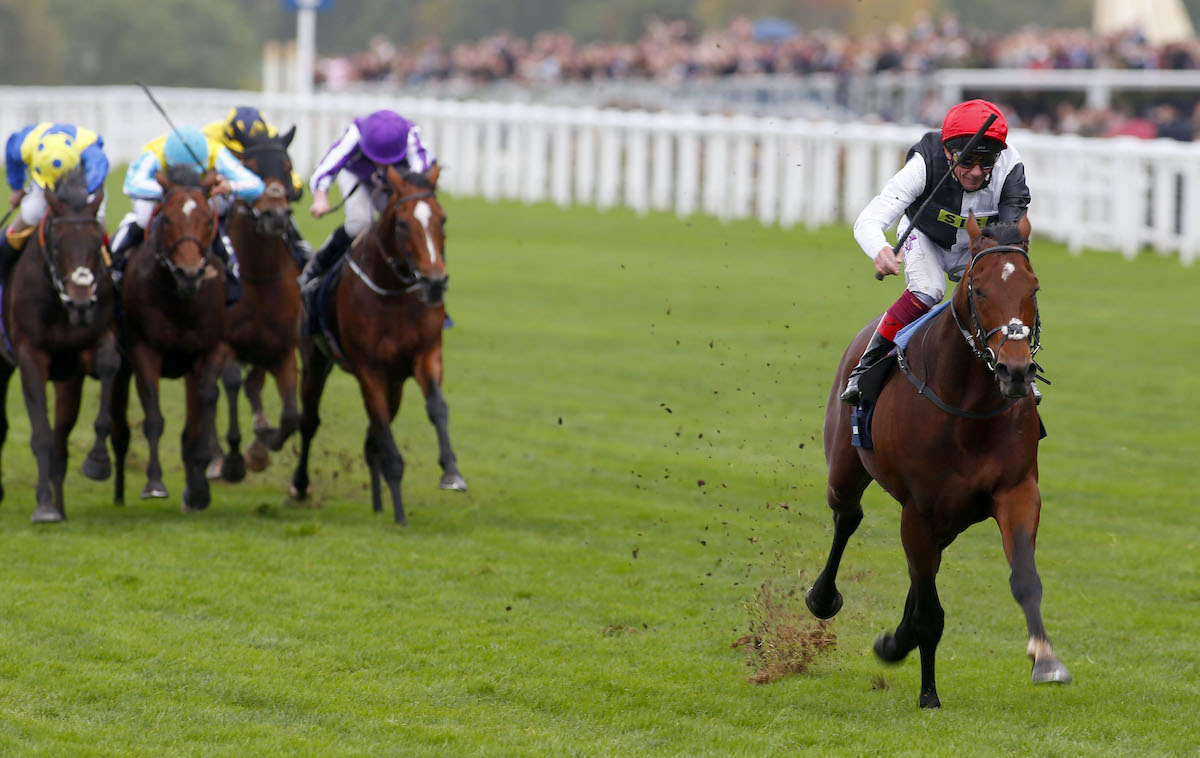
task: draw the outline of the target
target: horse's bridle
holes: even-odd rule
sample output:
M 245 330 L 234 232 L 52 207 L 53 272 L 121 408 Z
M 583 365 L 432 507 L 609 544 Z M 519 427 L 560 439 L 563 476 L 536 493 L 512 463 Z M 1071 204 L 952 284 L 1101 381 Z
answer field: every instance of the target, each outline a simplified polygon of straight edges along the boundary
M 963 281 L 967 289 L 966 297 L 971 319 L 972 330 L 968 331 L 962 324 L 956 309 L 951 306 L 954 319 L 975 357 L 985 361 L 990 371 L 995 372 L 1000 348 L 1010 339 L 1017 340 L 1028 340 L 1030 347 L 1031 357 L 1041 349 L 1040 340 L 1040 315 L 1034 294 L 1035 319 L 1033 328 L 1027 326 L 1014 319 L 1008 323 L 985 331 L 976 307 L 975 294 L 971 279 L 973 268 L 982 257 L 995 253 L 1019 253 L 1028 260 L 1028 252 L 1021 247 L 1010 245 L 1001 245 L 981 251 L 973 257 L 963 276 Z M 1000 344 L 994 352 L 988 344 L 988 339 L 999 331 L 1004 333 Z M 1034 362 L 1035 372 L 1042 368 Z
M 410 293 L 432 285 L 432 280 L 417 270 L 406 257 L 401 263 L 388 253 L 384 246 L 380 245 L 382 258 L 387 267 L 400 283 L 401 287 L 397 289 L 390 289 L 382 287 L 372 280 L 366 272 L 354 259 L 352 255 L 347 257 L 347 262 L 352 271 L 374 292 L 382 296 L 398 296 Z M 405 202 L 436 197 L 432 189 L 400 197 L 395 203 L 396 207 Z M 448 277 L 442 282 L 443 292 Z M 393 224 L 393 234 L 395 229 Z
M 56 218 L 47 213 L 38 226 L 38 240 L 42 253 L 45 270 L 61 301 L 66 306 L 71 306 L 71 298 L 64 283 L 69 275 L 74 285 L 90 288 L 89 306 L 96 303 L 98 296 L 98 279 L 95 272 L 90 268 L 74 271 L 67 275 L 59 276 L 55 262 L 53 235 L 53 227 L 58 224 L 90 224 L 103 231 L 100 221 L 95 218 L 76 218 L 68 219 Z M 101 267 L 105 266 L 103 256 L 99 257 Z M 101 245 L 103 245 L 103 235 L 101 235 Z
M 212 213 L 210 207 L 212 231 L 207 242 L 194 235 L 186 234 L 179 237 L 164 251 L 156 240 L 153 246 L 156 258 L 173 276 L 182 276 L 186 278 L 191 276 L 180 269 L 173 259 L 174 252 L 185 242 L 193 242 L 199 246 L 201 251 L 201 271 L 208 266 L 210 249 L 218 231 L 218 223 L 215 213 Z M 203 188 L 193 187 L 176 187 L 168 191 L 164 196 L 155 212 L 155 216 L 159 216 L 169 197 L 176 192 L 197 191 L 203 192 Z M 159 222 L 156 237 L 161 233 L 161 226 L 171 220 L 164 214 Z M 204 203 L 208 205 L 209 199 L 205 192 Z

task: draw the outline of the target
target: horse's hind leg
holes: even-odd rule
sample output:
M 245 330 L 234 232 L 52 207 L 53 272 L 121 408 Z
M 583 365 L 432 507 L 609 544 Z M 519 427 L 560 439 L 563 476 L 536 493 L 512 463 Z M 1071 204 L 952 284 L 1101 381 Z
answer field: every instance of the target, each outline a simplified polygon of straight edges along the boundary
M 378 468 L 389 488 L 392 498 L 395 523 L 402 525 L 408 525 L 401 499 L 401 482 L 403 475 L 404 463 L 391 431 L 390 422 L 392 417 L 388 384 L 385 377 L 361 369 L 357 374 L 370 426 L 367 434 L 374 438 L 375 457 L 378 462 Z
M 436 429 L 439 447 L 439 463 L 444 472 L 438 485 L 443 489 L 467 491 L 467 484 L 458 469 L 456 456 L 451 445 L 449 435 L 449 411 L 441 390 L 442 372 L 442 356 L 440 343 L 436 348 L 418 357 L 414 362 L 414 377 L 425 395 L 427 416 Z
M 117 349 L 115 335 L 108 333 L 96 351 L 94 368 L 101 386 L 99 407 L 93 424 L 94 432 L 94 440 L 93 445 L 82 465 L 82 473 L 90 479 L 97 481 L 106 480 L 111 474 L 111 464 L 107 449 L 107 443 L 112 430 L 112 395 L 117 374 L 121 366 L 121 359 Z
M 1036 537 L 1041 505 L 1040 494 L 1036 482 L 1030 480 L 1014 490 L 997 494 L 994 499 L 994 515 L 1000 528 L 1005 552 L 1011 567 L 1010 584 L 1013 596 L 1025 613 L 1029 637 L 1027 653 L 1033 660 L 1032 683 L 1071 682 L 1071 677 L 1066 667 L 1055 656 L 1044 627 L 1041 612 L 1042 586 L 1034 560 Z
M 836 577 L 845 547 L 863 518 L 861 497 L 871 480 L 855 449 L 851 447 L 847 438 L 844 445 L 838 445 L 831 449 L 829 459 L 829 473 L 826 496 L 828 504 L 833 512 L 834 532 L 832 544 L 826 565 L 805 596 L 806 605 L 816 618 L 827 619 L 836 615 L 842 606 L 843 599 L 836 587 Z
M 222 468 L 222 478 L 228 482 L 240 482 L 245 478 L 246 465 L 240 449 L 241 437 L 238 410 L 238 402 L 242 381 L 241 367 L 231 353 L 225 356 L 221 370 L 221 382 L 225 391 L 228 408 L 228 426 L 226 438 L 228 450 L 224 457 Z M 215 403 L 213 416 L 215 420 Z
M 368 467 L 370 482 L 371 499 L 373 512 L 378 513 L 382 511 L 381 480 L 378 442 L 369 427 L 364 444 L 364 456 Z
M 78 418 L 81 403 L 84 378 L 82 374 L 73 379 L 55 383 L 56 404 L 55 409 L 54 447 L 51 459 L 50 478 L 58 513 L 65 518 L 64 483 L 69 454 L 68 449 L 68 438 Z
M 883 634 L 875 641 L 874 650 L 879 659 L 889 663 L 900 662 L 913 648 L 920 648 L 922 682 L 918 705 L 923 708 L 940 708 L 935 681 L 935 665 L 936 649 L 944 629 L 944 613 L 936 590 L 936 575 L 940 565 L 942 548 L 935 537 L 932 523 L 917 512 L 916 507 L 910 505 L 902 508 L 901 535 L 909 565 L 910 589 L 906 601 L 903 618 L 892 635 Z
M 311 493 L 311 483 L 308 470 L 309 456 L 312 441 L 320 424 L 319 407 L 325 384 L 332 369 L 332 365 L 328 358 L 318 349 L 309 337 L 300 344 L 304 359 L 301 390 L 302 410 L 300 427 L 301 439 L 300 451 L 290 487 L 290 493 L 293 498 L 300 499 L 307 498 Z

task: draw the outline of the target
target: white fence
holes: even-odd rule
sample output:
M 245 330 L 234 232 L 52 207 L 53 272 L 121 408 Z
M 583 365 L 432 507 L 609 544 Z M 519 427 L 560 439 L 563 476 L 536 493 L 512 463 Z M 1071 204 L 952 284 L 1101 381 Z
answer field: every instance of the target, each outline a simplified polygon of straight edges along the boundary
M 729 117 L 349 95 L 302 98 L 250 92 L 162 89 L 155 93 L 175 122 L 203 124 L 223 116 L 234 104 L 258 105 L 278 126 L 298 125 L 291 152 L 298 171 L 308 171 L 353 117 L 387 106 L 416 120 L 444 166 L 442 186 L 454 194 L 571 204 L 709 214 L 725 219 L 756 218 L 764 224 L 816 226 L 849 222 L 902 162 L 906 148 L 920 136 L 921 128 L 733 116 Z M 1089 248 L 1118 250 L 1130 258 L 1145 247 L 1193 263 L 1200 245 L 1200 145 L 1126 138 L 1104 140 L 1017 133 L 1009 139 L 1023 154 L 1034 203 L 1030 215 L 1036 234 L 1066 243 L 1073 251 Z M 126 163 L 151 139 L 165 131 L 165 122 L 138 88 L 0 88 L 0 133 L 42 120 L 69 120 L 100 131 L 112 162 Z

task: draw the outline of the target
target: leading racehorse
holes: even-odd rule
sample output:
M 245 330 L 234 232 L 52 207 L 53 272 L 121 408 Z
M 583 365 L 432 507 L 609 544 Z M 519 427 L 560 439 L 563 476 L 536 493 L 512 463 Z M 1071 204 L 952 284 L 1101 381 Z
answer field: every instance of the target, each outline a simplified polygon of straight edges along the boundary
M 181 449 L 187 484 L 182 497 L 184 510 L 199 510 L 209 506 L 210 492 L 204 469 L 208 461 L 208 436 L 217 400 L 216 377 L 225 351 L 221 340 L 225 329 L 224 274 L 214 266 L 209 254 L 218 225 L 210 200 L 211 189 L 220 181 L 214 174 L 203 177 L 192 167 L 178 164 L 157 176 L 164 193 L 143 241 L 128 258 L 122 290 L 121 342 L 128 360 L 120 372 L 113 398 L 113 446 L 116 460 L 115 503 L 124 503 L 124 467 L 131 434 L 127 418 L 129 377 L 133 372 L 145 416 L 143 427 L 150 452 L 142 498 L 167 496 L 157 449 L 164 426 L 159 397 L 159 379 L 185 377 L 187 410 Z
M 447 407 L 442 394 L 442 330 L 445 314 L 443 299 L 447 281 L 444 256 L 444 213 L 434 193 L 439 170 L 435 164 L 428 176 L 417 173 L 400 174 L 391 166 L 386 171 L 392 194 L 376 222 L 355 241 L 345 259 L 344 275 L 329 284 L 335 288 L 325 318 L 328 355 L 311 336 L 300 342 L 303 355 L 301 449 L 291 488 L 292 496 L 304 499 L 310 492 L 308 461 L 312 439 L 319 424 L 318 405 L 334 358 L 357 378 L 369 419 L 365 453 L 370 472 L 373 509 L 381 511 L 380 474 L 386 480 L 391 493 L 395 522 L 406 525 L 400 486 L 404 463 L 389 426 L 399 409 L 403 382 L 413 376 L 425 394 L 427 415 L 437 430 L 442 489 L 465 490 L 467 484 L 459 472 L 449 438 Z
M 834 538 L 827 564 L 806 596 L 807 606 L 817 618 L 832 618 L 843 604 L 834 582 L 844 547 L 863 518 L 861 495 L 873 479 L 902 505 L 901 534 L 911 581 L 902 619 L 893 634 L 880 636 L 875 645 L 876 655 L 886 662 L 898 662 L 916 647 L 920 652 L 922 681 L 919 702 L 924 709 L 941 707 L 935 684 L 935 652 L 943 630 L 944 615 L 935 584 L 943 550 L 968 526 L 991 516 L 997 522 L 1011 570 L 1011 591 L 1026 616 L 1033 683 L 1070 681 L 1067 669 L 1054 655 L 1041 616 L 1042 587 L 1033 559 L 1041 506 L 1037 458 L 1040 422 L 1030 387 L 1038 368 L 1032 356 L 1038 348 L 1040 326 L 1036 295 L 1039 286 L 1028 256 L 1029 223 L 1023 216 L 1017 224 L 988 225 L 982 232 L 972 214 L 967 222 L 972 258 L 948 306 L 915 329 L 899 362 L 904 377 L 894 376 L 882 388 L 873 408 L 873 450 L 851 446 L 852 407 L 839 401 L 839 393 L 875 327 L 874 319 L 861 331 L 843 355 L 826 408 L 824 439 L 828 470 L 827 501 L 834 513 Z
M 31 518 L 35 522 L 56 522 L 65 519 L 63 486 L 68 456 L 67 438 L 77 419 L 85 373 L 101 380 L 100 406 L 95 425 L 96 445 L 102 453 L 110 428 L 110 404 L 114 382 L 120 363 L 112 322 L 114 298 L 113 287 L 104 258 L 105 231 L 96 214 L 104 199 L 102 188 L 89 200 L 85 175 L 82 166 L 64 175 L 56 189 L 45 191 L 48 209 L 4 286 L 3 317 L 5 357 L 16 361 L 0 360 L 0 400 L 4 399 L 14 369 L 20 369 L 24 397 L 31 424 L 31 444 L 38 466 L 37 504 Z M 53 430 L 48 422 L 45 382 L 55 382 L 55 417 Z M 6 404 L 0 402 L 0 447 L 8 433 Z

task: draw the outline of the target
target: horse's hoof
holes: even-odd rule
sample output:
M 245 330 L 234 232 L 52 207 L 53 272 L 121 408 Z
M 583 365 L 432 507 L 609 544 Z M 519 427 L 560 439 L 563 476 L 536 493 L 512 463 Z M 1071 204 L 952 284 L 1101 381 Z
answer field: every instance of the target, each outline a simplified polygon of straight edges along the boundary
M 224 456 L 218 456 L 210 461 L 205 471 L 205 475 L 208 480 L 214 480 L 222 478 L 224 463 Z
M 1059 661 L 1056 659 L 1048 661 L 1034 662 L 1032 672 L 1032 684 L 1051 683 L 1070 683 L 1072 679 L 1068 669 Z
M 919 705 L 922 709 L 940 709 L 941 706 L 940 701 L 936 692 L 929 692 L 920 694 Z
M 196 513 L 207 509 L 209 505 L 207 499 L 204 503 L 197 502 L 193 502 L 190 489 L 185 487 L 181 503 L 181 509 L 183 513 Z
M 163 498 L 167 498 L 169 494 L 167 489 L 161 481 L 153 481 L 146 484 L 141 494 L 141 499 Z
M 300 490 L 293 484 L 289 486 L 289 494 L 292 499 L 299 500 L 306 500 L 311 495 L 312 491 L 311 485 L 306 486 L 303 491 Z
M 240 453 L 230 453 L 225 456 L 224 461 L 222 475 L 222 479 L 227 482 L 234 483 L 240 482 L 245 478 L 246 472 L 245 460 Z
M 456 472 L 444 474 L 441 479 L 439 485 L 441 489 L 456 491 L 467 491 L 467 484 L 462 476 Z
M 100 459 L 95 458 L 90 455 L 83 461 L 81 469 L 83 474 L 88 478 L 95 481 L 103 481 L 108 479 L 111 475 L 111 462 L 107 457 Z
M 876 640 L 873 646 L 874 653 L 881 661 L 891 664 L 897 663 L 903 660 L 907 655 L 907 651 L 901 653 L 898 649 L 893 635 L 890 635 L 885 632 L 880 635 Z
M 808 608 L 815 617 L 822 620 L 829 619 L 836 615 L 840 610 L 843 604 L 843 598 L 840 592 L 835 592 L 835 594 L 830 608 L 818 608 L 813 598 L 814 587 L 809 590 L 805 595 L 805 601 Z
M 266 469 L 270 462 L 270 456 L 266 445 L 257 439 L 247 450 L 245 459 L 246 467 L 251 471 L 260 472 Z
M 44 504 L 46 505 L 38 505 L 31 517 L 31 522 L 36 524 L 39 523 L 57 523 L 65 520 L 65 515 L 52 505 Z

